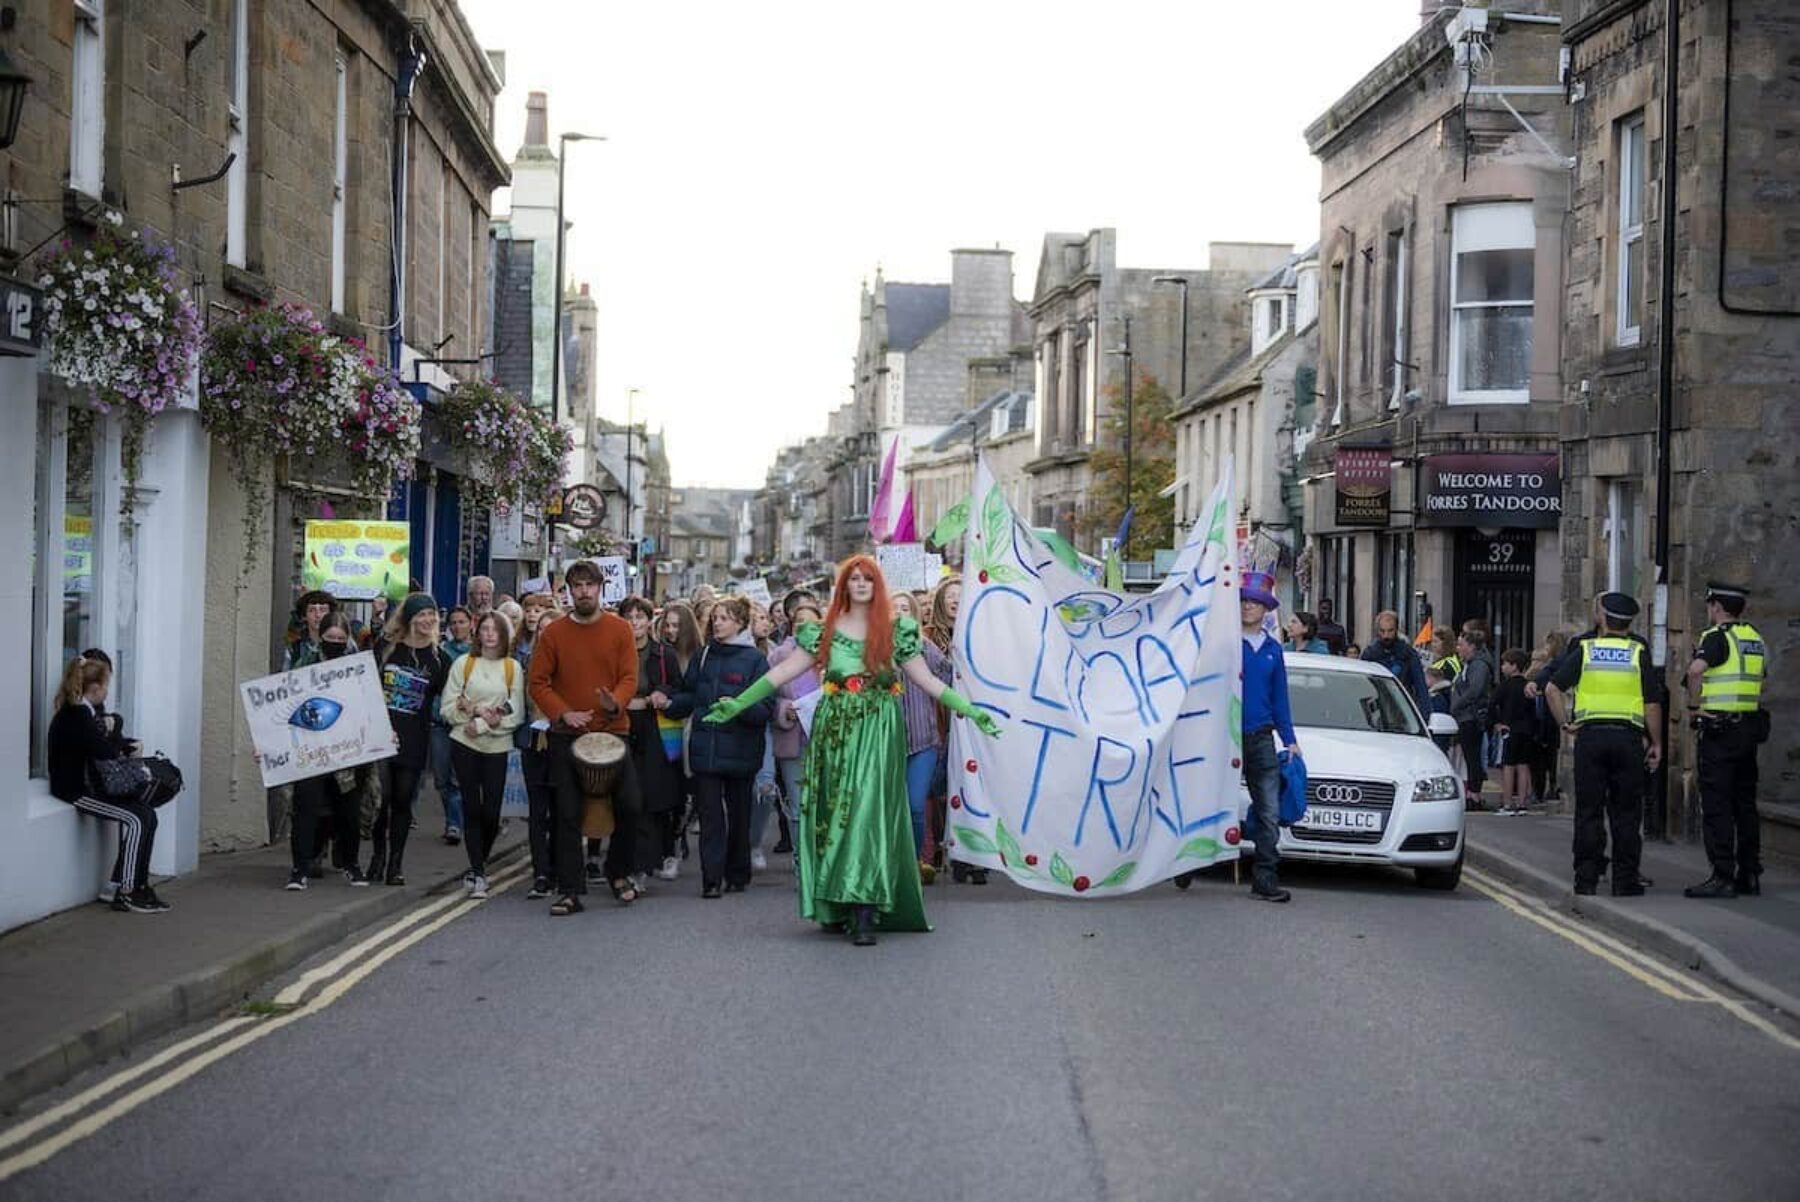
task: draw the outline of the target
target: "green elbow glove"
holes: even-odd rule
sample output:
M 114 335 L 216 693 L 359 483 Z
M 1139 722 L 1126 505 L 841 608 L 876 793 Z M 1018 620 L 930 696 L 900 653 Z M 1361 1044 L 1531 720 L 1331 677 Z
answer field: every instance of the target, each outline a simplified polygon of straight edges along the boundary
M 984 734 L 990 737 L 999 737 L 1001 729 L 997 721 L 992 714 L 975 706 L 967 699 L 953 689 L 946 687 L 940 695 L 940 702 L 946 709 L 970 720 Z
M 734 720 L 749 706 L 775 695 L 776 689 L 765 676 L 760 677 L 739 695 L 722 699 L 713 705 L 701 719 L 703 723 L 718 724 Z

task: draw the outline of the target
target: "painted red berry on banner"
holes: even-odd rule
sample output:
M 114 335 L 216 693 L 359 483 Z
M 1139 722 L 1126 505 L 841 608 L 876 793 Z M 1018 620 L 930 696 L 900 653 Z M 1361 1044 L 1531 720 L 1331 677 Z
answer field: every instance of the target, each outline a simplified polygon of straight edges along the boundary
M 978 579 L 980 583 L 985 584 L 989 583 L 989 573 L 984 570 L 978 573 Z
M 1233 826 L 1227 828 L 1224 833 L 1224 841 L 1229 845 L 1235 846 L 1239 844 L 1241 840 L 1241 834 L 1238 827 Z
M 1231 766 L 1233 769 L 1237 769 L 1241 768 L 1241 760 L 1234 757 L 1231 761 Z
M 965 767 L 966 772 L 972 774 L 976 773 L 978 769 L 978 765 L 975 760 L 971 759 L 966 762 Z
M 1090 880 L 1086 875 L 1076 877 L 1072 883 L 1074 890 L 1078 892 L 1085 892 L 1090 886 Z
M 1025 863 L 1027 866 L 1034 867 L 1038 864 L 1038 856 L 1035 854 L 1027 854 L 1025 857 Z
M 956 809 L 962 808 L 962 798 L 958 795 L 953 795 L 950 800 L 951 808 Z

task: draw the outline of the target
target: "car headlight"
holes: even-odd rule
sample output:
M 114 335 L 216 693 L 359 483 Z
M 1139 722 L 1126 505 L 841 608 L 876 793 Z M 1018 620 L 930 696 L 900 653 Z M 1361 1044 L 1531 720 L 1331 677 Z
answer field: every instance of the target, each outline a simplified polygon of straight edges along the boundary
M 1457 800 L 1463 796 L 1463 784 L 1454 776 L 1445 775 L 1421 779 L 1416 783 L 1413 795 L 1414 802 L 1423 802 Z

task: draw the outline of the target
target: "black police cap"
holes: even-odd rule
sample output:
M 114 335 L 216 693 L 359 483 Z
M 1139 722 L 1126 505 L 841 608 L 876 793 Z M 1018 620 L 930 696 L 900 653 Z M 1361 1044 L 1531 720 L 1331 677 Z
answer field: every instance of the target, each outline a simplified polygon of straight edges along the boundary
M 1629 595 L 1621 592 L 1612 591 L 1601 594 L 1599 602 L 1602 613 L 1616 620 L 1632 620 L 1640 613 L 1640 607 L 1637 601 Z

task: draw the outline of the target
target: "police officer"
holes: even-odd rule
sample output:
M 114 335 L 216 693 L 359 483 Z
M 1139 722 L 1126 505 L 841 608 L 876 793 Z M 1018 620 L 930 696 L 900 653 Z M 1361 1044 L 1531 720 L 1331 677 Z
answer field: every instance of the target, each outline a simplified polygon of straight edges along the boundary
M 1646 884 L 1639 871 L 1642 843 L 1641 828 L 1646 771 L 1654 771 L 1662 756 L 1660 733 L 1662 689 L 1646 646 L 1630 637 L 1630 623 L 1640 610 L 1636 600 L 1625 594 L 1610 591 L 1600 596 L 1600 630 L 1579 640 L 1577 655 L 1567 657 L 1551 680 L 1546 695 L 1553 714 L 1564 728 L 1575 730 L 1574 761 L 1575 808 L 1573 846 L 1575 893 L 1593 895 L 1606 866 L 1607 825 L 1611 827 L 1613 896 L 1641 896 Z M 1572 716 L 1567 694 L 1574 692 Z
M 1740 620 L 1748 600 L 1748 590 L 1734 585 L 1708 582 L 1706 600 L 1710 628 L 1704 632 L 1686 675 L 1690 701 L 1698 700 L 1693 722 L 1697 733 L 1697 761 L 1704 846 L 1713 871 L 1709 879 L 1684 891 L 1689 898 L 1724 898 L 1760 894 L 1760 827 L 1756 806 L 1758 745 L 1766 738 L 1767 713 L 1759 707 L 1765 673 L 1765 644 L 1756 628 Z

